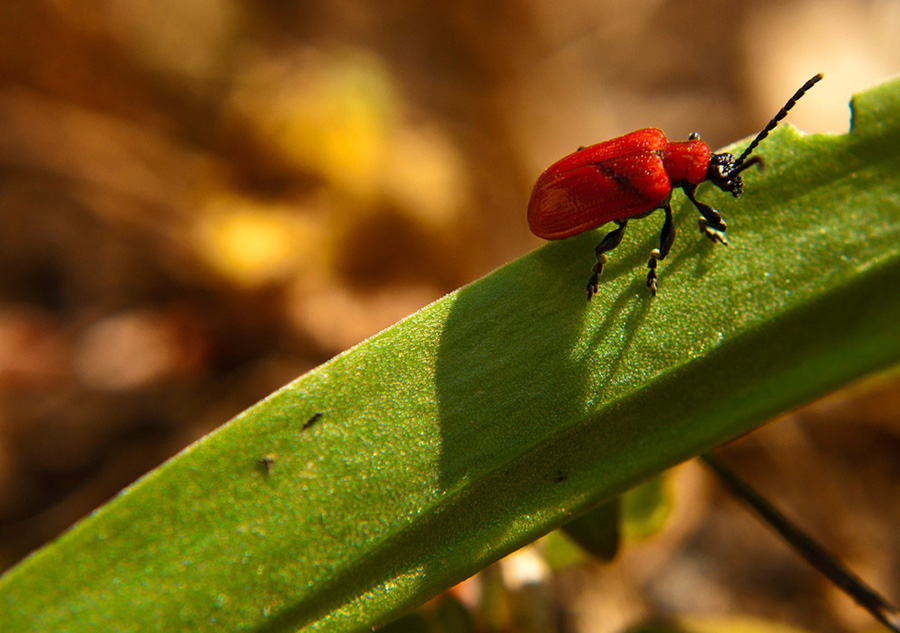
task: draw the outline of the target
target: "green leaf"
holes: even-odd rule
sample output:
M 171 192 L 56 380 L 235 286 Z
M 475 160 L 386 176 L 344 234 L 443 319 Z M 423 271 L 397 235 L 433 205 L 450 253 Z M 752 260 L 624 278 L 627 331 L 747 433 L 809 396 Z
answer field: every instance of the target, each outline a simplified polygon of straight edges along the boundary
M 673 503 L 671 486 L 669 479 L 670 473 L 666 472 L 657 475 L 636 486 L 622 495 L 623 516 L 622 527 L 623 536 L 628 540 L 637 541 L 649 538 L 661 530 L 672 509 Z
M 637 485 L 624 493 L 604 502 L 565 525 L 562 529 L 565 534 L 587 552 L 604 561 L 613 561 L 618 551 L 622 540 L 644 540 L 656 534 L 663 527 L 673 505 L 672 494 L 668 481 L 669 470 L 658 474 Z
M 715 246 L 697 233 L 695 213 L 682 204 L 675 216 L 682 233 L 660 270 L 660 295 L 652 299 L 644 287 L 646 257 L 658 240 L 660 213 L 630 225 L 623 245 L 611 254 L 598 297 L 588 304 L 582 293 L 601 231 L 546 245 L 460 290 L 336 358 L 266 399 L 141 480 L 0 579 L 0 631 L 227 631 L 358 630 L 387 622 L 502 556 L 669 466 L 752 429 L 767 419 L 868 373 L 890 366 L 900 358 L 900 152 L 900 82 L 892 82 L 856 98 L 853 131 L 845 136 L 806 136 L 782 126 L 759 148 L 768 168 L 746 175 L 745 195 L 737 201 L 703 187 L 699 197 L 720 209 L 729 224 L 730 248 Z
M 624 495 L 618 495 L 609 500 L 604 502 L 563 526 L 564 533 L 586 551 L 604 561 L 613 561 L 619 548 L 620 536 L 620 505 Z

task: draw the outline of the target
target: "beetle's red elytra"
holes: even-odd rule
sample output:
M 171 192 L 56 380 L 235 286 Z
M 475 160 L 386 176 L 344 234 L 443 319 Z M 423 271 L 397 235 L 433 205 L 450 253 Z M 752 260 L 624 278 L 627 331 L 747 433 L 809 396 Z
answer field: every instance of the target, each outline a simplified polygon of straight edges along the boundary
M 628 220 L 645 217 L 659 208 L 665 212 L 659 248 L 652 251 L 648 263 L 647 286 L 654 296 L 658 291 L 657 263 L 665 258 L 674 242 L 675 231 L 671 207 L 672 190 L 680 187 L 700 213 L 699 225 L 701 232 L 714 242 L 727 245 L 725 237 L 726 224 L 717 210 L 695 198 L 696 189 L 703 182 L 710 181 L 720 189 L 738 198 L 743 190 L 741 172 L 762 161 L 751 153 L 808 90 L 824 77 L 819 73 L 806 82 L 786 103 L 736 160 L 731 153 L 713 153 L 696 132 L 687 141 L 669 142 L 662 131 L 652 128 L 642 129 L 608 141 L 582 148 L 553 164 L 540 175 L 533 189 L 528 208 L 528 221 L 532 232 L 539 237 L 550 240 L 564 239 L 613 221 L 618 227 L 607 234 L 595 248 L 596 258 L 587 287 L 588 300 L 599 291 L 599 279 L 609 251 L 620 245 Z

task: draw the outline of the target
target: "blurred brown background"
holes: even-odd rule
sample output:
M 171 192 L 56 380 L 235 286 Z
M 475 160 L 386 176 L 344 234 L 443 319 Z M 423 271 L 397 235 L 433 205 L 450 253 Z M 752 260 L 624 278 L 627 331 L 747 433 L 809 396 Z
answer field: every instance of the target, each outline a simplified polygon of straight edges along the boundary
M 707 0 L 433 2 L 337 0 L 236 2 L 225 0 L 4 0 L 0 5 L 0 570 L 9 567 L 160 462 L 288 381 L 442 295 L 541 244 L 528 231 L 523 214 L 532 183 L 543 167 L 578 147 L 651 125 L 680 140 L 696 129 L 713 148 L 757 132 L 804 79 L 821 70 L 827 79 L 791 113 L 791 122 L 812 133 L 848 129 L 847 97 L 900 71 L 900 4 L 889 0 L 719 2 Z M 748 475 L 786 505 L 890 595 L 900 599 L 897 556 L 898 388 L 890 379 L 801 413 L 733 446 L 730 453 Z M 862 630 L 871 624 L 749 518 L 699 520 L 683 533 L 684 543 L 635 581 L 641 596 L 627 606 L 565 620 L 613 631 L 644 617 L 675 612 L 751 613 L 829 631 Z M 585 614 L 583 596 L 579 588 L 564 611 Z M 718 503 L 721 494 L 709 491 L 701 507 Z M 655 586 L 679 568 L 666 592 Z

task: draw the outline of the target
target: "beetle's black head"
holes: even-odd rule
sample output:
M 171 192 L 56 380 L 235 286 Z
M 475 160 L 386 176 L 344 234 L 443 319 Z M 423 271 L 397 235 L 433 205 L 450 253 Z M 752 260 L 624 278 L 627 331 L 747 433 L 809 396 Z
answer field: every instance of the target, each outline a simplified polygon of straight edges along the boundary
M 723 191 L 730 193 L 735 197 L 741 196 L 743 185 L 740 173 L 748 165 L 749 161 L 736 170 L 735 167 L 735 159 L 733 155 L 729 153 L 713 153 L 710 158 L 707 174 L 707 179 Z

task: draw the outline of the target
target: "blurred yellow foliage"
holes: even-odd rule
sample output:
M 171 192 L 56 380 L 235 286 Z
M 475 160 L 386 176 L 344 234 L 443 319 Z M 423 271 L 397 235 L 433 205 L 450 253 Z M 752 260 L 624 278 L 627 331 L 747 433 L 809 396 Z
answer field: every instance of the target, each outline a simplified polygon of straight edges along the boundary
M 252 74 L 245 77 L 235 96 L 235 108 L 251 125 L 264 142 L 292 165 L 321 175 L 338 188 L 361 198 L 371 198 L 379 188 L 379 173 L 388 152 L 389 129 L 393 127 L 397 109 L 395 94 L 386 73 L 376 61 L 360 54 L 332 57 L 314 52 L 308 52 L 289 62 L 265 63 L 252 67 Z
M 391 146 L 392 151 L 383 167 L 385 192 L 402 208 L 408 211 L 417 219 L 432 228 L 448 228 L 456 220 L 468 190 L 465 177 L 465 170 L 458 152 L 449 139 L 438 128 L 423 126 L 405 129 L 397 134 Z
M 252 128 L 266 147 L 300 172 L 307 172 L 322 178 L 339 197 L 349 198 L 348 203 L 336 211 L 345 218 L 368 214 L 377 203 L 387 200 L 406 213 L 431 225 L 437 223 L 443 228 L 456 217 L 465 183 L 463 164 L 454 145 L 440 129 L 432 125 L 410 123 L 404 102 L 387 70 L 377 58 L 356 50 L 331 53 L 308 51 L 291 60 L 253 65 L 253 71 L 240 82 L 232 102 L 235 110 Z
M 246 286 L 254 286 L 285 279 L 310 259 L 309 253 L 315 252 L 313 245 L 320 241 L 320 232 L 306 216 L 297 215 L 293 209 L 280 205 L 271 205 L 234 197 L 224 197 L 211 200 L 199 215 L 195 227 L 196 246 L 201 257 L 210 267 L 229 279 Z

